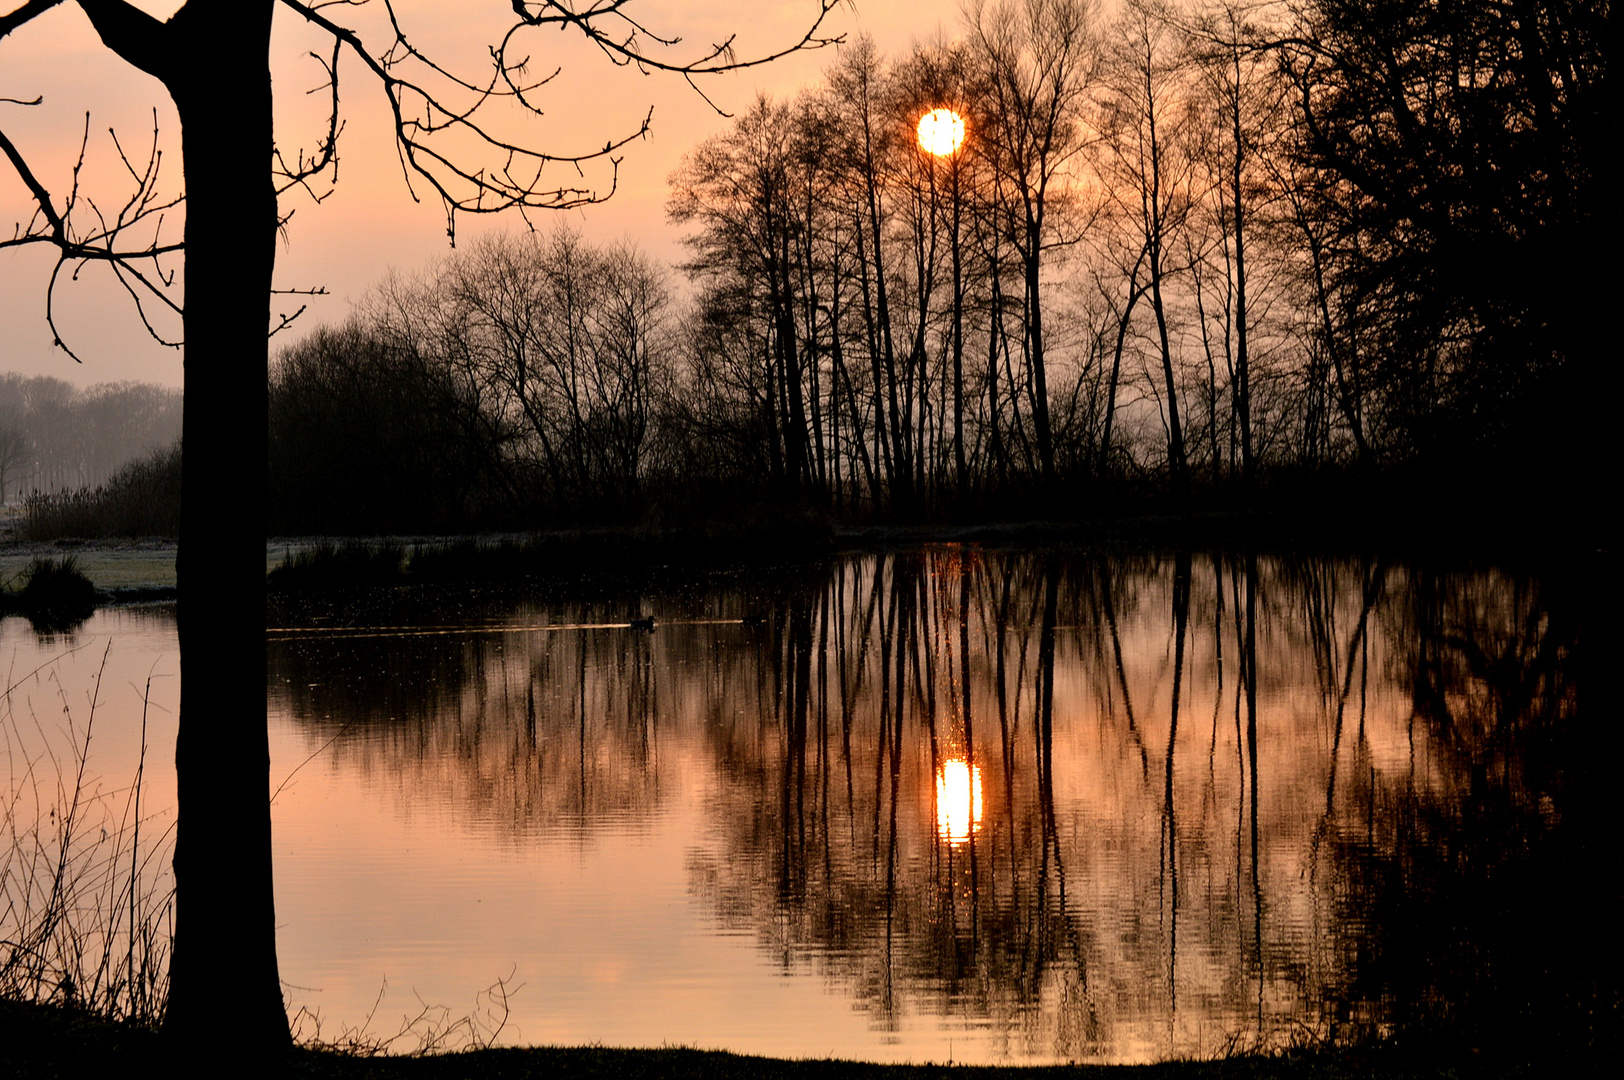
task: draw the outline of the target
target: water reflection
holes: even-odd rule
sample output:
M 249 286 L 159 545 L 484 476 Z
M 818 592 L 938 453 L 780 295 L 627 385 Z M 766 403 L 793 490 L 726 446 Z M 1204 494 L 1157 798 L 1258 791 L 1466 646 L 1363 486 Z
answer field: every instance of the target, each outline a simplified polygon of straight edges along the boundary
M 956 846 L 967 842 L 980 827 L 982 815 L 982 781 L 980 769 L 963 760 L 950 760 L 942 764 L 936 775 L 936 817 L 938 838 Z
M 1585 857 L 1598 834 L 1578 699 L 1579 614 L 1557 587 L 1496 572 L 1448 574 L 1378 561 L 1181 555 L 1097 558 L 1015 555 L 953 547 L 842 560 L 822 572 L 594 603 L 469 605 L 449 619 L 442 600 L 395 598 L 398 610 L 283 613 L 288 627 L 457 625 L 459 634 L 367 637 L 332 633 L 274 634 L 269 652 L 272 707 L 404 815 L 440 815 L 475 844 L 520 849 L 562 834 L 610 846 L 686 809 L 680 791 L 699 791 L 681 835 L 688 890 L 714 918 L 719 938 L 744 932 L 786 973 L 815 974 L 867 1015 L 869 1038 L 813 1051 L 874 1058 L 901 1044 L 916 1058 L 1134 1061 L 1418 1028 L 1481 1044 L 1539 1029 L 1594 1043 L 1616 977 L 1594 942 L 1609 892 Z M 655 634 L 623 630 L 628 611 L 657 614 Z M 635 874 L 616 888 L 641 896 Z

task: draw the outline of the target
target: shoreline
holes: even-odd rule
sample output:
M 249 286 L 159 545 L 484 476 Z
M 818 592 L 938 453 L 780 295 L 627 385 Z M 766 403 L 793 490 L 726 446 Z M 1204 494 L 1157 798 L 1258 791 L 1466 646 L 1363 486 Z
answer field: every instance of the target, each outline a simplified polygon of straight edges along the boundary
M 1093 518 L 914 523 L 837 524 L 811 517 L 676 526 L 622 525 L 440 535 L 276 536 L 265 538 L 267 579 L 289 560 L 312 552 L 398 548 L 404 553 L 456 554 L 439 560 L 433 579 L 440 582 L 506 577 L 552 579 L 663 569 L 712 570 L 736 566 L 801 563 L 842 554 L 956 544 L 1037 551 L 1255 551 L 1263 555 L 1302 552 L 1538 566 L 1603 558 L 1611 553 L 1606 538 L 1586 530 L 1558 531 L 1524 520 L 1502 528 L 1484 529 L 1459 519 L 1410 520 L 1401 515 L 1213 511 L 1159 514 L 1105 515 Z M 177 540 L 160 537 L 21 542 L 0 531 L 0 584 L 17 574 L 35 558 L 73 556 L 97 588 L 102 603 L 136 603 L 175 599 Z M 531 556 L 520 566 L 514 556 L 521 551 Z
M 281 1070 L 258 1061 L 263 1073 L 338 1080 L 449 1080 L 473 1075 L 496 1080 L 608 1080 L 713 1080 L 863 1078 L 867 1080 L 932 1080 L 939 1077 L 991 1080 L 1061 1077 L 1083 1077 L 1110 1080 L 1338 1080 L 1345 1078 L 1465 1078 L 1533 1075 L 1537 1067 L 1511 1063 L 1467 1049 L 1448 1054 L 1428 1046 L 1402 1047 L 1393 1041 L 1340 1049 L 1299 1049 L 1276 1054 L 1135 1065 L 978 1065 L 947 1063 L 885 1064 L 839 1059 L 780 1059 L 682 1047 L 643 1048 L 530 1046 L 457 1050 L 418 1056 L 376 1056 L 299 1046 L 290 1049 Z M 0 1000 L 0 1076 L 74 1076 L 147 1064 L 155 1068 L 173 1068 L 177 1048 L 152 1029 L 113 1022 L 67 1007 Z M 1582 1060 L 1541 1062 L 1538 1071 L 1556 1068 L 1584 1074 L 1598 1064 Z M 216 1061 L 222 1069 L 249 1071 L 248 1062 Z

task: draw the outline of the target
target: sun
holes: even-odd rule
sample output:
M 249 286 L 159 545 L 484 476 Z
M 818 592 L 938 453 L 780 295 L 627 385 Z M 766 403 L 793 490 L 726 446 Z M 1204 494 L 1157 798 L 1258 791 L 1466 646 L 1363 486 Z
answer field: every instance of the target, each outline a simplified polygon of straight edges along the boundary
M 917 130 L 920 146 L 929 153 L 939 156 L 947 156 L 957 150 L 964 141 L 966 130 L 964 119 L 951 109 L 939 108 L 927 113 L 920 119 Z

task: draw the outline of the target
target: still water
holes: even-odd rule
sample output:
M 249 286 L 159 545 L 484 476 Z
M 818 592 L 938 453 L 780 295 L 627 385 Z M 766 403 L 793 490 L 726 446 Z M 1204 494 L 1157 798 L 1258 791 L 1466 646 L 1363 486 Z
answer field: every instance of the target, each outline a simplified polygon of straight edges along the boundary
M 1580 706 L 1581 622 L 1575 596 L 1542 577 L 1351 559 L 1002 553 L 958 546 L 862 556 L 790 572 L 722 576 L 669 589 L 583 600 L 411 589 L 320 600 L 275 600 L 266 649 L 280 954 L 289 999 L 330 1036 L 365 1023 L 386 1036 L 428 1002 L 489 1024 L 506 1011 L 501 1042 L 685 1045 L 779 1055 L 895 1060 L 1137 1062 L 1412 1030 L 1477 1042 L 1597 1038 L 1599 1002 L 1616 1002 L 1615 887 L 1601 885 L 1598 773 Z M 120 627 L 90 624 L 78 636 L 110 635 L 120 651 Z M 485 992 L 502 981 L 506 1010 Z

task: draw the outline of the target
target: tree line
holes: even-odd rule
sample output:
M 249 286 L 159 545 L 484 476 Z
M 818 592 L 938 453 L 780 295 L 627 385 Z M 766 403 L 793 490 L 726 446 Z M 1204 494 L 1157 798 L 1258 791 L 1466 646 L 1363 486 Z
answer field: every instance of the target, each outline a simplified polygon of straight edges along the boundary
M 342 328 L 320 330 L 283 354 L 270 373 L 272 528 L 363 530 L 649 512 L 658 492 L 718 501 L 775 496 L 847 516 L 959 514 L 1051 506 L 1057 495 L 1133 491 L 1232 498 L 1328 478 L 1492 484 L 1596 453 L 1602 330 L 1594 318 L 1601 279 L 1552 272 L 1613 228 L 1599 178 L 1608 5 L 1533 2 L 1408 4 L 1389 0 L 1321 0 L 1296 6 L 1125 0 L 1106 13 L 1088 0 L 984 0 L 966 8 L 961 36 L 887 59 L 866 41 L 847 48 L 818 84 L 785 101 L 762 97 L 724 132 L 693 149 L 671 179 L 670 219 L 687 230 L 686 299 L 669 273 L 629 247 L 595 248 L 569 232 L 482 240 L 417 278 L 386 281 Z M 964 145 L 940 157 L 922 150 L 913 129 L 922 114 L 945 106 L 965 118 Z
M 89 490 L 104 484 L 131 462 L 177 443 L 181 429 L 181 391 L 138 382 L 101 383 L 81 389 L 57 378 L 0 373 L 0 503 L 18 500 L 33 492 L 48 494 Z

